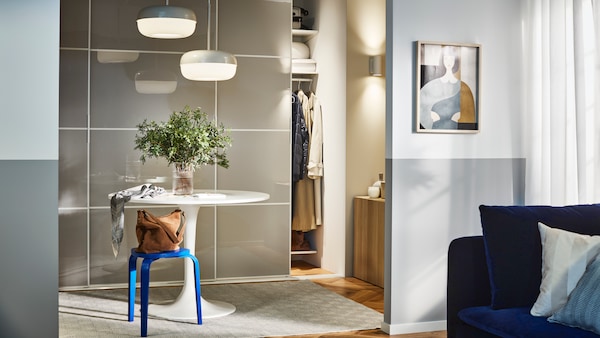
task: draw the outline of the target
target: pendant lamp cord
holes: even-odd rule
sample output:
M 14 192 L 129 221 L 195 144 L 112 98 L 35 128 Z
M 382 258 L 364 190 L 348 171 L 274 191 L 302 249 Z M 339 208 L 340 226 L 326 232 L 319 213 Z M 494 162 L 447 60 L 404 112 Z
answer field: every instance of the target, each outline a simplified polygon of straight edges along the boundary
M 207 50 L 210 50 L 211 48 L 211 5 L 211 1 L 209 0 L 207 0 L 208 5 L 207 22 Z

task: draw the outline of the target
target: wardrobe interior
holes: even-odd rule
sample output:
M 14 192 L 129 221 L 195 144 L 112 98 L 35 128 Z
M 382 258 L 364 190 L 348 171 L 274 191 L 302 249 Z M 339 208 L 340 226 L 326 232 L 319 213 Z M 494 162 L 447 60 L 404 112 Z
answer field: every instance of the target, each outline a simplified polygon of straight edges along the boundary
M 292 59 L 292 91 L 300 90 L 314 92 L 318 98 L 322 109 L 323 173 L 321 180 L 322 225 L 305 234 L 313 250 L 306 254 L 292 251 L 292 266 L 306 263 L 319 268 L 314 270 L 315 274 L 354 275 L 354 227 L 354 200 L 367 195 L 369 187 L 380 180 L 385 180 L 386 79 L 385 74 L 386 34 L 386 0 L 361 1 L 357 0 L 320 1 L 316 0 L 294 0 L 293 5 L 302 9 L 296 9 L 296 14 L 307 14 L 299 19 L 293 19 L 293 42 L 303 42 L 308 48 L 310 60 Z M 293 43 L 292 48 L 298 48 L 297 54 L 306 53 L 306 47 Z M 375 73 L 370 66 L 372 60 L 378 60 L 380 68 Z M 383 248 L 379 247 L 371 249 L 381 252 Z M 379 202 L 385 203 L 384 195 Z
M 292 10 L 292 67 L 291 74 L 292 92 L 298 95 L 293 98 L 300 99 L 308 132 L 308 150 L 307 169 L 302 179 L 292 179 L 291 228 L 291 258 L 292 274 L 332 274 L 343 275 L 345 271 L 344 260 L 346 231 L 345 208 L 343 204 L 345 197 L 345 127 L 346 107 L 345 95 L 346 49 L 345 41 L 346 29 L 345 11 L 339 10 L 345 7 L 345 1 L 326 3 L 322 1 L 304 1 L 294 0 Z M 301 133 L 293 127 L 297 121 L 292 114 L 292 173 L 296 172 L 293 166 L 299 162 L 294 140 Z

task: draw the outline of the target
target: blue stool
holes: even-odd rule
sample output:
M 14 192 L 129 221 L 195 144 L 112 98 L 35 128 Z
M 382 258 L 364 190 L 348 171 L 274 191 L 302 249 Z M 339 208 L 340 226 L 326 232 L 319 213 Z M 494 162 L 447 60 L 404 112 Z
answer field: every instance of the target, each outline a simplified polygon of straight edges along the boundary
M 154 261 L 161 258 L 189 258 L 193 261 L 195 277 L 196 305 L 197 318 L 198 325 L 202 325 L 201 304 L 200 271 L 199 263 L 196 257 L 190 253 L 189 249 L 183 248 L 172 251 L 165 251 L 157 253 L 143 253 L 137 252 L 133 247 L 129 260 L 129 272 L 128 315 L 128 321 L 131 322 L 134 320 L 134 311 L 136 284 L 136 266 L 137 258 L 142 258 L 141 273 L 141 288 L 140 292 L 141 300 L 141 337 L 147 337 L 148 305 L 150 265 Z

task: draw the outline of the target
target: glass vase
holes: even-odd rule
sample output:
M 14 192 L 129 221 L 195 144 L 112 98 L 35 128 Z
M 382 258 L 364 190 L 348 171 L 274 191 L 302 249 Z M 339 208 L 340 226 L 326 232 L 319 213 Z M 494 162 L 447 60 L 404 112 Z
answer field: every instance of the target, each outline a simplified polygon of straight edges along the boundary
M 172 191 L 174 195 L 191 195 L 193 192 L 193 179 L 194 169 L 191 164 L 185 164 L 177 163 L 174 165 L 173 174 Z

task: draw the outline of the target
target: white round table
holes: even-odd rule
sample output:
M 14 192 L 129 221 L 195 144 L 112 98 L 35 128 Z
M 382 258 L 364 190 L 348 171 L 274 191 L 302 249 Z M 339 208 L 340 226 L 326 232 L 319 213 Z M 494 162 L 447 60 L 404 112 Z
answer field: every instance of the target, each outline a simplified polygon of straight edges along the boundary
M 129 202 L 138 204 L 177 205 L 185 213 L 186 223 L 184 237 L 182 246 L 189 249 L 191 253 L 195 254 L 196 226 L 198 212 L 201 206 L 208 206 L 234 204 L 243 204 L 267 200 L 270 196 L 265 193 L 248 191 L 226 190 L 195 190 L 193 195 L 175 195 L 169 192 L 151 197 L 140 198 L 133 196 Z M 184 271 L 184 281 L 183 288 L 174 302 L 167 304 L 149 304 L 149 315 L 178 320 L 196 320 L 195 294 L 193 265 L 190 260 L 185 260 Z M 202 318 L 212 318 L 224 316 L 233 313 L 236 309 L 234 305 L 224 302 L 201 298 L 202 312 Z

